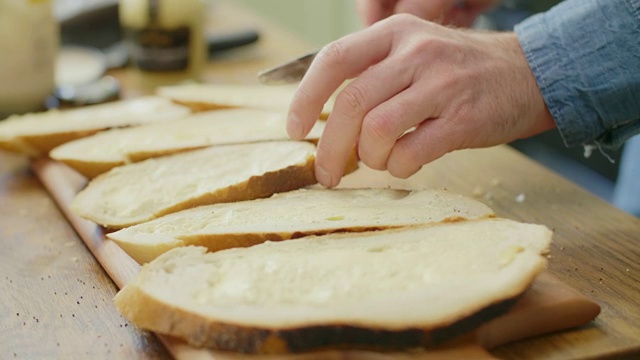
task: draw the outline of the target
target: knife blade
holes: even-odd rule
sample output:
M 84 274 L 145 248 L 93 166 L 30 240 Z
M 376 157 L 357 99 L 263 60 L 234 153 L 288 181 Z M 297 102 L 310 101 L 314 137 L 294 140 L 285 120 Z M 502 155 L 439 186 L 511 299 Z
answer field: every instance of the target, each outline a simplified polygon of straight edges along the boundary
M 258 78 L 261 83 L 268 85 L 275 85 L 293 83 L 301 80 L 310 66 L 318 52 L 319 51 L 315 51 L 271 68 L 263 70 L 258 72 Z

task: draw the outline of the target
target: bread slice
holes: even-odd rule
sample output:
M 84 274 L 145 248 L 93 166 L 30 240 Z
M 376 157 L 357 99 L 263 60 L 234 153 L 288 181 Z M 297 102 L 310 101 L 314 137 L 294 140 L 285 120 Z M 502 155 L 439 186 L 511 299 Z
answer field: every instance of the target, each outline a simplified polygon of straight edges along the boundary
M 239 84 L 187 84 L 158 88 L 157 94 L 189 107 L 196 111 L 213 110 L 239 107 L 265 109 L 280 111 L 288 111 L 289 106 L 298 85 L 283 85 L 275 86 Z M 333 106 L 333 98 L 326 103 L 319 118 L 326 120 Z
M 71 209 L 80 216 L 109 228 L 120 228 L 140 223 L 174 212 L 201 205 L 246 200 L 270 196 L 274 193 L 293 190 L 315 183 L 313 167 L 315 154 L 315 144 L 303 141 L 280 141 L 219 146 L 192 151 L 118 167 L 93 179 L 72 201 Z
M 286 130 L 286 113 L 251 109 L 230 109 L 232 110 L 208 111 L 177 120 L 121 129 L 113 129 L 67 143 L 52 150 L 48 156 L 54 159 L 65 163 L 87 177 L 92 178 L 117 166 L 140 161 L 150 158 L 208 146 L 278 140 L 290 140 Z M 306 138 L 317 142 L 324 128 L 324 122 L 318 122 Z
M 545 265 L 546 260 L 541 254 L 547 251 L 552 234 L 546 227 L 501 219 L 487 219 L 353 234 L 336 234 L 279 242 L 270 242 L 247 248 L 239 248 L 210 253 L 203 247 L 184 247 L 171 250 L 145 266 L 139 274 L 116 295 L 115 304 L 125 317 L 141 328 L 181 338 L 196 346 L 249 353 L 276 353 L 299 352 L 329 348 L 371 348 L 379 350 L 392 350 L 432 346 L 465 332 L 506 311 L 510 303 L 524 292 Z
M 23 153 L 33 157 L 43 156 L 56 146 L 109 128 L 129 126 L 153 122 L 171 120 L 183 117 L 190 113 L 190 109 L 176 104 L 163 98 L 150 96 L 131 100 L 126 100 L 68 110 L 53 110 L 41 113 L 35 113 L 23 115 L 15 115 L 6 120 L 0 122 L 0 149 Z
M 274 241 L 335 232 L 358 232 L 430 223 L 491 217 L 495 215 L 489 207 L 475 200 L 442 190 L 413 191 L 384 189 L 303 189 L 275 195 L 269 198 L 242 202 L 219 204 L 195 208 L 168 215 L 155 220 L 127 228 L 107 235 L 139 263 L 146 263 L 172 248 L 189 245 L 206 246 L 211 252 L 235 247 L 245 247 L 268 241 Z

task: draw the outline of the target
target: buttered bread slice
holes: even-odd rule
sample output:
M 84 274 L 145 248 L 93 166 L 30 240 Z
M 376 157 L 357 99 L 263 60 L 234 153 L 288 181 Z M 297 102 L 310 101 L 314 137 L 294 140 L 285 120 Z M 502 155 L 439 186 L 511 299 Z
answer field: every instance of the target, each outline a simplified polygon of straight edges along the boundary
M 172 248 L 189 245 L 205 246 L 212 252 L 234 247 L 245 247 L 268 241 L 274 241 L 335 232 L 358 232 L 422 224 L 493 217 L 494 213 L 489 207 L 475 200 L 442 190 L 429 190 L 415 191 L 384 189 L 303 189 L 279 194 L 266 199 L 203 206 L 179 212 L 108 234 L 109 238 L 113 239 L 132 257 L 140 263 L 148 262 Z
M 150 96 L 129 100 L 125 100 L 68 110 L 51 110 L 46 112 L 12 116 L 8 119 L 0 122 L 0 149 L 23 153 L 32 157 L 45 156 L 53 148 L 69 141 L 84 137 L 109 128 L 132 126 L 147 123 L 158 122 L 182 118 L 191 112 L 189 108 L 174 103 L 165 98 Z
M 270 142 L 217 146 L 144 161 L 115 168 L 95 178 L 72 200 L 71 209 L 78 215 L 109 228 L 120 228 L 144 222 L 171 213 L 200 205 L 247 200 L 270 196 L 274 193 L 298 189 L 316 182 L 313 169 L 315 154 L 315 144 L 303 141 L 278 141 Z
M 287 112 L 294 94 L 297 88 L 295 84 L 288 85 L 270 86 L 255 84 L 186 84 L 158 88 L 157 94 L 189 107 L 195 111 L 214 110 L 230 108 L 243 108 L 266 109 Z M 333 97 L 324 106 L 320 118 L 326 120 L 333 106 Z
M 65 163 L 87 177 L 92 178 L 117 166 L 141 161 L 150 158 L 208 146 L 280 140 L 290 140 L 286 130 L 286 113 L 252 109 L 233 109 L 229 110 L 210 111 L 189 116 L 178 120 L 123 129 L 115 129 L 99 133 L 92 136 L 67 143 L 52 150 L 49 154 L 51 158 Z M 317 141 L 322 133 L 324 122 L 318 122 L 306 139 Z
M 116 295 L 115 302 L 122 314 L 140 328 L 181 338 L 193 345 L 247 353 L 277 353 L 300 352 L 331 348 L 356 348 L 392 350 L 431 346 L 473 329 L 484 322 L 505 312 L 514 300 L 525 291 L 545 265 L 546 259 L 541 254 L 547 251 L 552 233 L 544 226 L 520 223 L 503 219 L 486 219 L 353 234 L 335 234 L 278 242 L 270 242 L 247 248 L 239 248 L 210 253 L 203 247 L 184 247 L 171 250 L 145 266 L 139 274 Z

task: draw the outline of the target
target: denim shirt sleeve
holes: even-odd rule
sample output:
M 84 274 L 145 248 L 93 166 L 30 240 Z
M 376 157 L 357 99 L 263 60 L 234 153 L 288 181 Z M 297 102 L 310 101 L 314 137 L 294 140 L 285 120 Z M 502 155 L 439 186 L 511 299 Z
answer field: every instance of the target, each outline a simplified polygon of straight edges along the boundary
M 516 26 L 515 31 L 533 73 L 542 92 L 545 101 L 567 146 L 595 144 L 599 147 L 618 148 L 630 137 L 640 131 L 640 0 L 566 0 L 548 11 L 531 17 Z

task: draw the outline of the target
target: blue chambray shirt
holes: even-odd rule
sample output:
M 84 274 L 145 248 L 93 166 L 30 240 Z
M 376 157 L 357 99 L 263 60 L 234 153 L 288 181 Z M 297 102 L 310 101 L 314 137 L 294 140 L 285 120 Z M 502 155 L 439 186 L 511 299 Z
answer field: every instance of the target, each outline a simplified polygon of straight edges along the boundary
M 544 13 L 537 14 L 516 25 L 515 31 L 549 109 L 567 146 L 596 143 L 599 147 L 617 148 L 632 136 L 640 131 L 640 0 L 566 0 Z

